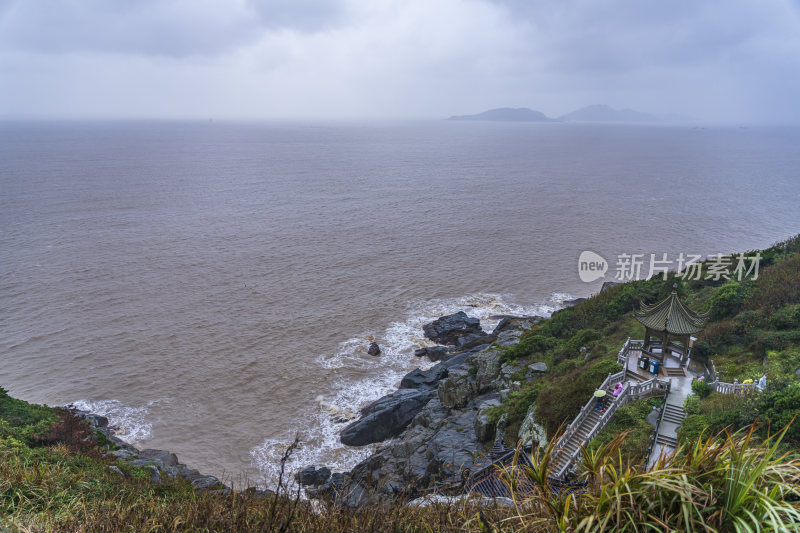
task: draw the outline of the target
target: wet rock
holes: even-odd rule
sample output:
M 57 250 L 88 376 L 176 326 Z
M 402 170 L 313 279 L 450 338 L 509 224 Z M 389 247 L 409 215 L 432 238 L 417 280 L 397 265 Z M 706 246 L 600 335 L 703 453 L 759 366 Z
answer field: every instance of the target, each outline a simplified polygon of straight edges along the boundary
M 654 407 L 646 417 L 647 422 L 654 427 L 657 427 L 661 414 L 661 408 Z
M 158 459 L 152 459 L 139 458 L 127 461 L 131 466 L 145 467 L 154 466 L 159 469 L 162 469 L 164 466 Z
M 401 389 L 383 398 L 366 407 L 362 412 L 364 416 L 344 429 L 341 434 L 340 439 L 343 444 L 353 446 L 361 446 L 382 441 L 399 434 L 413 419 L 435 394 L 434 390 Z
M 535 363 L 528 365 L 528 369 L 530 372 L 537 373 L 543 373 L 547 372 L 548 368 L 545 362 L 535 362 Z
M 109 470 L 123 477 L 125 477 L 125 476 L 121 469 L 118 467 L 114 465 L 110 465 L 112 466 L 109 466 Z
M 569 307 L 577 305 L 586 301 L 586 298 L 574 298 L 576 299 L 572 299 L 564 301 L 564 306 Z
M 462 368 L 458 368 L 450 371 L 447 378 L 441 381 L 437 390 L 437 394 L 441 404 L 449 408 L 454 408 L 463 407 L 470 400 L 479 394 L 479 387 L 476 379 L 469 369 Z
M 477 370 L 475 377 L 478 387 L 480 393 L 486 391 L 497 378 L 500 372 L 501 364 L 501 360 L 499 354 L 493 350 L 488 350 L 472 354 L 467 357 L 466 363 L 476 368 Z
M 369 355 L 373 356 L 377 356 L 381 354 L 381 350 L 379 346 L 376 342 L 372 342 L 369 346 L 367 352 Z
M 512 375 L 520 371 L 521 369 L 520 367 L 509 363 L 505 363 L 501 365 L 500 372 L 500 378 L 505 381 L 508 381 Z
M 476 459 L 484 449 L 475 436 L 474 431 L 470 431 L 474 424 L 476 414 L 473 409 L 459 411 L 452 411 L 450 417 L 428 442 L 426 446 L 432 464 L 429 468 L 436 472 L 442 479 L 453 480 L 459 478 L 463 469 L 472 467 Z
M 427 347 L 415 350 L 414 355 L 418 357 L 426 357 L 432 361 L 442 361 L 447 359 L 453 355 L 453 352 L 448 347 L 442 346 L 437 346 L 435 347 Z
M 144 466 L 151 471 L 150 477 L 150 481 L 155 484 L 161 483 L 161 477 L 159 469 L 154 465 L 151 464 Z
M 490 421 L 488 410 L 501 405 L 499 398 L 495 397 L 484 400 L 478 404 L 478 413 L 475 419 L 474 425 L 474 429 L 476 437 L 480 442 L 486 442 L 490 440 L 494 434 L 495 430 L 495 424 Z
M 331 477 L 331 470 L 325 466 L 318 469 L 314 466 L 310 466 L 296 473 L 295 477 L 300 485 L 307 486 L 319 486 L 324 484 Z
M 542 425 L 535 422 L 535 403 L 532 403 L 529 407 L 525 417 L 522 422 L 519 429 L 518 437 L 522 442 L 523 447 L 529 447 L 535 444 L 539 447 L 544 447 L 547 443 L 547 436 L 545 428 Z
M 492 343 L 496 340 L 495 336 L 478 333 L 474 333 L 462 336 L 461 336 L 456 339 L 456 346 L 458 350 L 466 350 L 482 345 L 487 345 Z
M 442 345 L 456 345 L 459 337 L 476 334 L 481 335 L 487 335 L 481 328 L 479 319 L 467 316 L 463 311 L 454 314 L 441 317 L 434 321 L 423 326 L 423 330 L 427 338 Z
M 537 322 L 543 318 L 536 316 L 513 316 L 507 315 L 502 317 L 500 321 L 492 332 L 492 335 L 499 335 L 500 333 L 507 332 L 518 331 L 530 328 Z
M 448 373 L 448 369 L 441 365 L 437 365 L 427 370 L 414 369 L 401 379 L 400 388 L 417 389 L 430 389 L 437 388 L 439 383 Z
M 510 331 L 504 331 L 497 335 L 496 339 L 496 343 L 502 346 L 514 346 L 520 342 L 522 332 L 519 330 L 514 330 Z
M 162 469 L 162 473 L 172 478 L 177 478 L 180 474 L 180 468 L 177 466 L 166 466 Z
M 175 454 L 164 450 L 152 449 L 144 449 L 139 452 L 139 457 L 143 459 L 148 459 L 161 464 L 162 468 L 168 466 L 174 466 L 178 465 L 178 459 Z
M 415 507 L 427 507 L 431 505 L 449 505 L 447 506 L 460 505 L 464 502 L 467 502 L 472 505 L 477 505 L 483 507 L 514 507 L 515 503 L 511 498 L 503 497 L 493 498 L 473 493 L 463 494 L 453 496 L 448 496 L 437 494 L 431 494 L 418 498 L 407 503 L 408 506 Z
M 107 417 L 96 414 L 89 413 L 84 416 L 85 420 L 94 428 L 104 428 L 108 427 L 109 422 Z
M 465 359 L 465 364 L 456 368 L 451 368 L 446 379 L 441 381 L 437 392 L 439 399 L 443 405 L 449 408 L 460 408 L 467 404 L 470 400 L 492 388 L 500 373 L 501 363 L 499 355 L 493 350 L 471 351 Z
M 130 450 L 125 448 L 121 448 L 110 452 L 118 458 L 124 460 L 130 460 L 135 459 L 139 456 Z
M 201 489 L 210 489 L 218 486 L 221 484 L 217 478 L 213 476 L 201 476 L 190 480 L 191 484 L 196 488 Z
M 620 282 L 607 281 L 602 284 L 600 292 L 603 292 L 621 284 Z

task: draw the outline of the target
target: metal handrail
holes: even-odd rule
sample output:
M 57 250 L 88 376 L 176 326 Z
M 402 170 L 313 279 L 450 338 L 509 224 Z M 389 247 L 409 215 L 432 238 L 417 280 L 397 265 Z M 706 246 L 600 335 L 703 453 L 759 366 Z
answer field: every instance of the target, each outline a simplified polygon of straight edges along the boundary
M 604 429 L 618 409 L 636 400 L 652 396 L 652 392 L 663 392 L 668 395 L 671 386 L 670 382 L 654 378 L 637 385 L 626 387 L 620 395 L 614 399 L 606 411 L 582 440 L 579 447 L 571 454 L 554 475 L 561 477 L 565 472 L 577 459 L 581 452 L 581 446 L 585 447 L 598 433 Z M 555 447 L 560 450 L 572 436 L 574 429 L 571 423 L 570 435 L 565 434 Z M 611 379 L 621 373 L 605 378 L 604 385 Z M 587 404 L 582 411 L 594 403 L 593 398 Z

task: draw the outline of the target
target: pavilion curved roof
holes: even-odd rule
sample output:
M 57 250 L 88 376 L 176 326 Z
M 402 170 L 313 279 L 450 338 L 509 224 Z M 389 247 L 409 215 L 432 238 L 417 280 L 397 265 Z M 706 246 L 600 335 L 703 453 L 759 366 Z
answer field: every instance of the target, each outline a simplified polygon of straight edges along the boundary
M 692 311 L 679 300 L 675 290 L 663 300 L 652 305 L 647 305 L 640 301 L 640 310 L 634 312 L 635 317 L 641 324 L 654 331 L 664 331 L 674 335 L 692 335 L 702 330 L 710 313 L 699 314 Z

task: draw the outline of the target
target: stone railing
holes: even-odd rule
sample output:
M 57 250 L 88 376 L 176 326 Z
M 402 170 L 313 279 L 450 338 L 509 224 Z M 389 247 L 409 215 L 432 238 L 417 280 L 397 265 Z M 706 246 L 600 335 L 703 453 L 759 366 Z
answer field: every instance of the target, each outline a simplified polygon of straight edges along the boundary
M 569 468 L 575 463 L 582 453 L 581 448 L 587 445 L 604 429 L 619 408 L 637 400 L 662 394 L 668 394 L 670 389 L 670 382 L 655 378 L 637 385 L 632 385 L 625 387 L 620 395 L 614 399 L 600 418 L 582 440 L 574 451 L 554 474 L 555 477 L 562 477 Z M 593 397 L 584 407 L 559 441 L 556 447 L 557 451 L 562 449 L 570 439 L 576 436 L 575 432 L 594 407 L 596 401 Z M 621 382 L 624 371 L 613 375 L 610 374 L 599 388 L 604 390 L 613 384 Z
M 732 383 L 726 383 L 718 381 L 711 383 L 712 390 L 724 394 L 744 394 L 748 392 L 755 392 L 759 391 L 759 384 L 756 382 L 745 384 L 739 384 L 737 379 Z
M 619 352 L 617 362 L 625 368 L 627 368 L 627 361 L 629 352 L 633 350 L 641 350 L 643 346 L 643 340 L 632 340 L 629 336 Z
M 596 404 L 596 398 L 591 398 L 583 407 L 578 414 L 569 425 L 555 447 L 556 451 L 562 449 L 574 434 L 577 429 L 588 416 L 591 411 L 593 411 Z M 625 372 L 624 370 L 614 374 L 609 374 L 602 384 L 597 388 L 604 390 L 611 386 L 624 380 Z
M 648 449 L 646 453 L 644 462 L 642 463 L 645 468 L 649 465 L 651 456 L 655 447 L 661 424 L 665 414 L 666 410 L 666 401 L 669 394 L 669 387 L 667 391 L 664 395 L 664 399 L 662 403 L 661 410 L 659 417 L 657 421 L 654 429 L 652 433 Z
M 707 380 L 710 384 L 718 381 L 718 378 L 713 360 L 709 360 L 706 366 L 707 371 L 708 375 Z

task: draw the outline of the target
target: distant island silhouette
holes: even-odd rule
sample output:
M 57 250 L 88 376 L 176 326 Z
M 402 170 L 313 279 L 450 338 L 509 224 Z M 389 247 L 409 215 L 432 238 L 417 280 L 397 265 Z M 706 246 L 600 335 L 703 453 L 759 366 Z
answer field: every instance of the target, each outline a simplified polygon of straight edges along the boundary
M 497 108 L 473 115 L 452 116 L 447 120 L 464 121 L 490 121 L 513 122 L 553 122 L 554 119 L 549 118 L 542 113 L 528 108 Z
M 544 113 L 527 108 L 512 108 L 508 107 L 492 109 L 476 114 L 451 116 L 447 120 L 460 121 L 485 121 L 508 122 L 600 122 L 623 123 L 649 123 L 663 121 L 658 117 L 651 114 L 630 109 L 615 109 L 607 105 L 594 104 L 563 115 L 556 119 L 547 117 Z
M 627 109 L 617 110 L 607 105 L 595 104 L 577 110 L 558 117 L 564 121 L 587 122 L 657 122 L 661 120 L 654 115 L 648 113 Z

